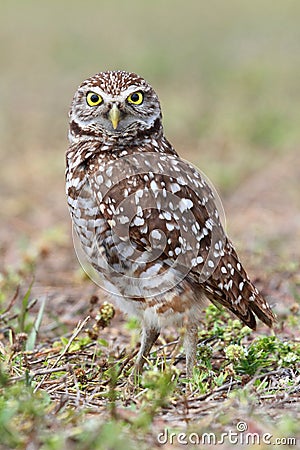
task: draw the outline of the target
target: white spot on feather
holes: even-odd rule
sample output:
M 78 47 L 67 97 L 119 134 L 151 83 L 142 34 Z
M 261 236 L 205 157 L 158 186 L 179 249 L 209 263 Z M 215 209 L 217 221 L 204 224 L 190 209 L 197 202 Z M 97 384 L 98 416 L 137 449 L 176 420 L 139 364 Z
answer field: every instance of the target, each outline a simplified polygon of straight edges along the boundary
M 190 199 L 184 198 L 182 198 L 179 203 L 179 206 L 178 204 L 181 213 L 182 213 L 188 209 L 191 209 L 193 207 L 193 203 Z

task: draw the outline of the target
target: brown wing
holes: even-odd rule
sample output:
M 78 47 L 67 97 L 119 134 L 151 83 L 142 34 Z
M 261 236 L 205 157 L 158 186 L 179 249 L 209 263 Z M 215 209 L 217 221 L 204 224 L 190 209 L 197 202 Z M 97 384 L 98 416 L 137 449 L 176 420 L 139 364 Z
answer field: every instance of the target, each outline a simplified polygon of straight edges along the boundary
M 227 241 L 224 252 L 224 256 L 220 259 L 219 263 L 212 275 L 205 283 L 204 287 L 207 297 L 214 303 L 218 303 L 227 308 L 237 316 L 240 320 L 254 330 L 256 327 L 255 315 L 270 328 L 276 320 L 275 316 L 268 304 L 250 280 L 239 259 L 230 241 Z
M 208 184 L 194 168 L 176 156 L 155 154 L 146 159 L 144 154 L 129 160 L 114 162 L 106 170 L 92 175 L 91 182 L 101 213 L 121 240 L 130 242 L 134 247 L 137 256 L 131 255 L 131 261 L 144 252 L 148 252 L 149 258 L 144 270 L 154 265 L 157 260 L 162 261 L 159 271 L 175 264 L 176 270 L 184 271 L 190 280 L 199 284 L 211 301 L 225 306 L 251 328 L 256 328 L 255 314 L 269 327 L 276 319 L 269 306 L 251 282 L 242 266 L 232 245 L 227 238 L 220 221 L 214 195 Z

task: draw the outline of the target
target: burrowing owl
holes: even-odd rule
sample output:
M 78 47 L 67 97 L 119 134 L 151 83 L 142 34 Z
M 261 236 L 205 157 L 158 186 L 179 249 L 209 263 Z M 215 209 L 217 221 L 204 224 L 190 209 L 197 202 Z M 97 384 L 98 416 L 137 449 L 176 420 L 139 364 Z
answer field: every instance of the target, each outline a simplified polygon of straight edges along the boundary
M 255 315 L 270 327 L 276 319 L 269 306 L 249 279 L 232 245 L 224 231 L 216 205 L 215 195 L 205 179 L 194 167 L 181 159 L 164 135 L 159 99 L 152 87 L 142 78 L 135 74 L 122 71 L 100 72 L 83 82 L 75 93 L 70 112 L 69 148 L 66 155 L 66 190 L 73 223 L 86 257 L 99 275 L 99 281 L 114 297 L 121 309 L 140 318 L 142 322 L 142 341 L 135 368 L 141 371 L 144 361 L 162 329 L 169 325 L 185 327 L 184 347 L 186 352 L 187 374 L 191 376 L 196 353 L 198 322 L 206 299 L 226 307 L 251 328 L 256 328 Z

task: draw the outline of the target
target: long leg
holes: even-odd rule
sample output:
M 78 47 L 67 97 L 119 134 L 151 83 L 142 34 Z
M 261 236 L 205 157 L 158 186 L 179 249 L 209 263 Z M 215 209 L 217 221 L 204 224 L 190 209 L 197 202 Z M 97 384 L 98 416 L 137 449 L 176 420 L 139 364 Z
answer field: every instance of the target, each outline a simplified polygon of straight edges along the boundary
M 192 325 L 187 326 L 184 338 L 184 347 L 186 355 L 186 368 L 187 378 L 191 378 L 193 374 L 193 368 L 195 364 L 196 360 L 196 355 L 198 339 L 198 326 L 194 324 L 190 324 Z
M 153 345 L 156 341 L 160 333 L 156 328 L 148 328 L 144 326 L 142 330 L 142 336 L 140 349 L 135 363 L 135 372 L 139 374 L 142 370 L 143 366 L 150 351 Z

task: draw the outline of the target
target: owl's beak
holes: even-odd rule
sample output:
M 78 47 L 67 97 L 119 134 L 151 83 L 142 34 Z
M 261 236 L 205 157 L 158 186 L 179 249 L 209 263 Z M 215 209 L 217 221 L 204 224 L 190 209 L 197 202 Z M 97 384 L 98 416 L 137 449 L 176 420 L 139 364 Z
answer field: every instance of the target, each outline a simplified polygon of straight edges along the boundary
M 115 129 L 116 129 L 120 120 L 120 111 L 116 104 L 114 103 L 109 112 L 108 116 L 112 124 L 114 130 Z

